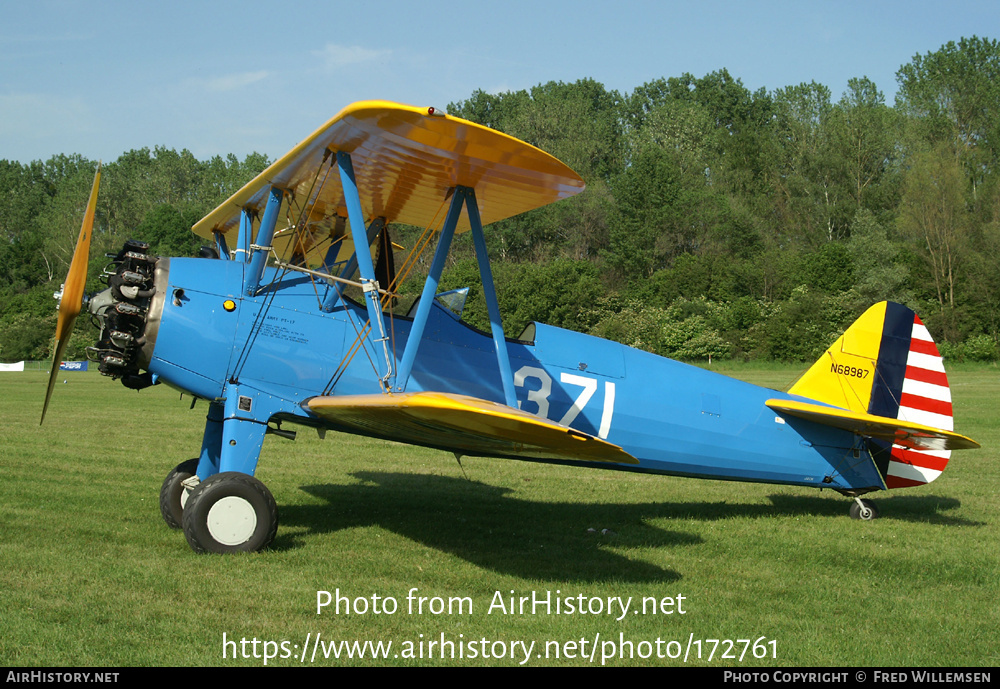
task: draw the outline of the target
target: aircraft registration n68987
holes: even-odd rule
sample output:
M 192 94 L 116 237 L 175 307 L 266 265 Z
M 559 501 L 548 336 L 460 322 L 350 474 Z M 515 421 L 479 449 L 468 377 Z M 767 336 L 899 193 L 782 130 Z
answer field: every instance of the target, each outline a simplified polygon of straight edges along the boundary
M 284 423 L 362 434 L 469 455 L 531 460 L 670 475 L 830 488 L 852 498 L 851 516 L 870 520 L 878 513 L 864 493 L 929 483 L 943 471 L 952 450 L 979 446 L 953 430 L 951 396 L 941 357 L 921 319 L 903 305 L 881 302 L 862 315 L 787 393 L 766 389 L 605 340 L 535 322 L 513 337 L 503 329 L 484 238 L 484 225 L 572 196 L 585 188 L 580 177 L 559 160 L 525 142 L 436 110 L 368 100 L 346 108 L 194 226 L 192 231 L 212 242 L 201 258 L 159 258 L 143 242 L 127 241 L 106 271 L 108 289 L 88 299 L 88 308 L 103 326 L 100 340 L 89 352 L 102 371 L 134 389 L 165 383 L 209 403 L 200 455 L 170 470 L 159 495 L 162 515 L 199 552 L 255 551 L 268 547 L 277 531 L 278 511 L 270 491 L 254 477 L 265 433 L 294 437 Z M 461 321 L 462 294 L 438 294 L 440 278 L 455 232 L 472 232 L 491 324 L 488 334 Z M 60 304 L 54 359 L 58 363 L 82 303 L 99 170 Z M 433 257 L 420 297 L 406 314 L 394 312 L 396 288 L 435 238 Z M 393 222 L 427 228 L 397 271 L 389 232 Z M 42 418 L 50 398 L 57 368 L 53 365 Z

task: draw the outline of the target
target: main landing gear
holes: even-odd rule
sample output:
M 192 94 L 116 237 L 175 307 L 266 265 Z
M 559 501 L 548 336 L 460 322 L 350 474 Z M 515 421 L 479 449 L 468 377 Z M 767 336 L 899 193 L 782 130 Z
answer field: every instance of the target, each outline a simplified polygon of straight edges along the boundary
M 164 520 L 171 529 L 182 529 L 182 521 L 183 509 L 192 490 L 183 484 L 196 474 L 199 458 L 194 458 L 181 463 L 168 474 L 162 485 L 160 493 L 160 509 Z
M 192 492 L 185 506 L 183 516 L 183 529 L 190 546 L 197 552 L 223 553 L 257 551 L 266 548 L 274 539 L 278 525 L 277 508 L 273 496 L 263 483 L 250 475 L 237 472 L 224 472 L 213 475 L 199 484 Z
M 180 464 L 168 474 L 161 489 L 160 500 L 161 512 L 166 523 L 172 528 L 183 528 L 186 539 L 193 550 L 200 553 L 254 552 L 267 548 L 276 536 L 278 522 L 276 501 L 264 484 L 252 476 L 239 472 L 225 472 L 216 474 L 190 488 L 198 463 L 197 458 Z

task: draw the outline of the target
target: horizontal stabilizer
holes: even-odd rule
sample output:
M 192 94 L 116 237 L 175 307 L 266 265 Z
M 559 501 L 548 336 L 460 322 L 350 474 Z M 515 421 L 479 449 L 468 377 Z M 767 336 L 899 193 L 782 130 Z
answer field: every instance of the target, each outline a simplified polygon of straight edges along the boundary
M 438 448 L 464 455 L 535 459 L 558 459 L 637 464 L 637 460 L 616 445 L 568 427 L 504 405 L 464 395 L 430 392 L 314 397 L 302 404 L 305 408 L 340 429 L 406 443 Z
M 979 448 L 979 444 L 967 437 L 950 431 L 907 421 L 858 412 L 854 412 L 820 405 L 788 400 L 772 399 L 766 402 L 767 406 L 775 411 L 825 425 L 853 432 L 863 436 L 884 440 L 909 449 L 938 451 Z

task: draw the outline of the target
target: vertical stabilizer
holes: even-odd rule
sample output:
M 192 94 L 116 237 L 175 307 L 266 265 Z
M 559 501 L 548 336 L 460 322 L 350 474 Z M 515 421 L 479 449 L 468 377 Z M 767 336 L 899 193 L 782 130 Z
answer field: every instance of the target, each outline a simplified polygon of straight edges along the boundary
M 790 389 L 790 393 L 852 411 L 921 424 L 949 431 L 953 430 L 951 395 L 941 356 L 932 338 L 918 316 L 904 305 L 882 301 L 865 312 Z M 873 458 L 889 489 L 918 485 L 931 482 L 943 471 L 950 457 L 950 451 L 916 451 L 873 439 L 869 441 Z

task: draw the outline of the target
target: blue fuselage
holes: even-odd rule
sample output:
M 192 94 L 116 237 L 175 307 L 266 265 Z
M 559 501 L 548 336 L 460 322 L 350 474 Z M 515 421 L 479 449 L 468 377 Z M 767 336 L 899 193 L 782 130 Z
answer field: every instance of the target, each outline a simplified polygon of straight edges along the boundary
M 603 464 L 597 466 L 687 476 L 851 489 L 881 485 L 866 452 L 852 433 L 780 416 L 765 405 L 765 400 L 796 398 L 601 339 L 537 323 L 519 340 L 506 340 L 519 408 L 613 442 L 641 461 L 638 466 Z M 219 405 L 238 388 L 241 396 L 251 391 L 257 407 L 247 412 L 263 424 L 274 417 L 320 427 L 324 424 L 301 406 L 314 395 L 378 394 L 386 366 L 383 346 L 366 335 L 359 352 L 349 355 L 369 317 L 364 307 L 345 299 L 329 313 L 321 310 L 328 284 L 294 272 L 277 281 L 272 268 L 265 271 L 262 290 L 251 298 L 241 294 L 245 264 L 227 260 L 171 259 L 154 346 L 146 368 L 162 381 Z M 504 394 L 492 338 L 458 320 L 449 310 L 434 303 L 406 390 L 456 393 L 503 403 Z M 407 317 L 385 315 L 387 347 L 394 372 L 412 324 Z

